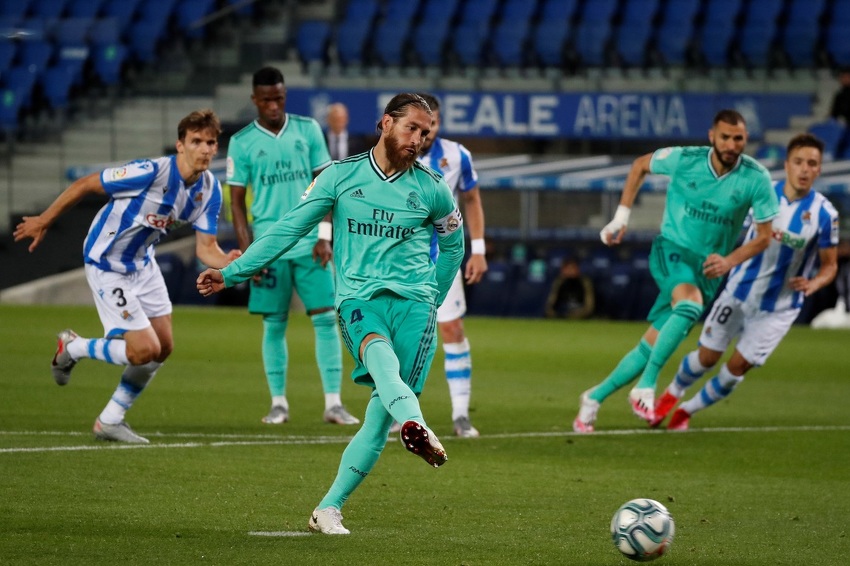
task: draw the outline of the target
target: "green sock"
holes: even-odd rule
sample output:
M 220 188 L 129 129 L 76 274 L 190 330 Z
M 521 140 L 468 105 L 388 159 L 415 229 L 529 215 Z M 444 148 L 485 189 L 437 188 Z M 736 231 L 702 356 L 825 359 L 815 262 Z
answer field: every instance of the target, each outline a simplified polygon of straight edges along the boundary
M 387 412 L 376 392 L 374 391 L 367 407 L 363 423 L 360 429 L 348 444 L 342 455 L 337 475 L 331 487 L 320 503 L 318 508 L 334 507 L 340 510 L 348 498 L 366 477 L 375 465 L 387 441 L 387 435 L 393 419 Z
M 645 339 L 641 339 L 638 345 L 623 357 L 619 363 L 603 382 L 596 387 L 589 393 L 588 397 L 601 403 L 609 396 L 636 378 L 645 368 L 653 348 Z
M 285 336 L 288 320 L 277 315 L 264 317 L 263 322 L 264 331 L 262 345 L 262 355 L 265 372 L 271 396 L 284 396 L 286 389 L 286 379 L 288 360 L 288 354 Z
M 341 389 L 342 367 L 342 355 L 339 332 L 336 320 L 337 316 L 334 311 L 327 311 L 310 316 L 314 327 L 315 337 L 315 353 L 323 387 L 324 393 L 340 393 Z
M 645 369 L 638 383 L 635 388 L 655 388 L 660 371 L 674 353 L 703 312 L 703 305 L 692 301 L 682 300 L 675 305 L 669 318 L 661 328 Z
M 374 381 L 378 395 L 385 408 L 397 422 L 402 423 L 411 419 L 425 426 L 425 422 L 416 394 L 401 379 L 399 362 L 389 343 L 383 339 L 373 339 L 366 347 L 362 355 L 363 363 Z

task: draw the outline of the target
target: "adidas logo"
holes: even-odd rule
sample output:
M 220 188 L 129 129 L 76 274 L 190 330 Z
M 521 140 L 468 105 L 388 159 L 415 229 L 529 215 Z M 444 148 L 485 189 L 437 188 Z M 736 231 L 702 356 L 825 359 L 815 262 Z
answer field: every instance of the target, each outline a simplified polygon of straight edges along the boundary
M 257 157 L 258 158 L 264 157 L 268 154 L 263 150 L 262 149 L 258 152 Z
M 362 191 L 363 190 L 359 189 L 357 190 L 351 194 L 351 197 L 356 198 L 365 198 L 365 196 Z

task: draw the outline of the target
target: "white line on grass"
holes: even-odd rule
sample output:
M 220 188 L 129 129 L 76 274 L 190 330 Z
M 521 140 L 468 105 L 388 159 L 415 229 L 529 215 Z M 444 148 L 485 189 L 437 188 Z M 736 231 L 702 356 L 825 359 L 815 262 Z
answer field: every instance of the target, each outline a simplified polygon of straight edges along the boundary
M 276 537 L 292 537 L 311 536 L 312 533 L 303 531 L 252 531 L 247 533 L 248 535 L 253 536 Z
M 174 434 L 154 433 L 147 435 L 165 438 L 178 437 L 217 438 L 242 438 L 255 440 L 229 440 L 206 442 L 158 443 L 148 444 L 125 444 L 103 443 L 72 446 L 55 446 L 0 448 L 0 454 L 108 450 L 172 448 L 190 448 L 244 446 L 346 444 L 352 437 L 346 436 L 299 436 L 283 437 L 271 435 L 242 435 L 198 433 L 180 433 Z M 572 432 L 530 432 L 481 435 L 480 440 L 493 439 L 536 438 L 602 436 L 620 436 L 654 434 L 664 434 L 670 432 L 662 429 L 623 429 L 621 430 L 598 431 L 590 435 Z M 748 433 L 850 431 L 850 425 L 836 425 L 834 426 L 785 426 L 696 428 L 684 432 L 691 434 L 702 433 Z M 0 431 L 0 436 L 66 436 L 70 437 L 89 436 L 91 433 L 51 431 Z M 443 441 L 459 440 L 452 437 L 445 437 Z

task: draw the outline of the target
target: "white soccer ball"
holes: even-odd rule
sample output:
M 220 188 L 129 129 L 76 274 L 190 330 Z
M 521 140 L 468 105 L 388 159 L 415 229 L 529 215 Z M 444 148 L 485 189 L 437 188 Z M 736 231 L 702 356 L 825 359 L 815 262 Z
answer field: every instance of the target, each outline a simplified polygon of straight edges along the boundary
M 613 543 L 622 554 L 628 558 L 637 561 L 648 561 L 653 560 L 665 554 L 673 540 L 675 529 L 674 521 L 665 506 L 655 500 L 642 498 L 628 501 L 617 510 L 612 519 L 610 528 Z

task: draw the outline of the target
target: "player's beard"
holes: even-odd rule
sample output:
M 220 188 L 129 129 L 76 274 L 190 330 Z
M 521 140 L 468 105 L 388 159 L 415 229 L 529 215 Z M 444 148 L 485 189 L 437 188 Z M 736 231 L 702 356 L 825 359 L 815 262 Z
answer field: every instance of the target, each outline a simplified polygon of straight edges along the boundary
M 410 168 L 416 160 L 417 154 L 415 151 L 410 153 L 404 150 L 401 143 L 391 130 L 385 137 L 385 146 L 387 158 L 392 168 L 397 171 L 404 171 Z
M 724 167 L 730 168 L 734 167 L 740 157 L 741 153 L 735 152 L 721 152 L 717 145 L 714 145 L 714 151 L 718 159 Z

